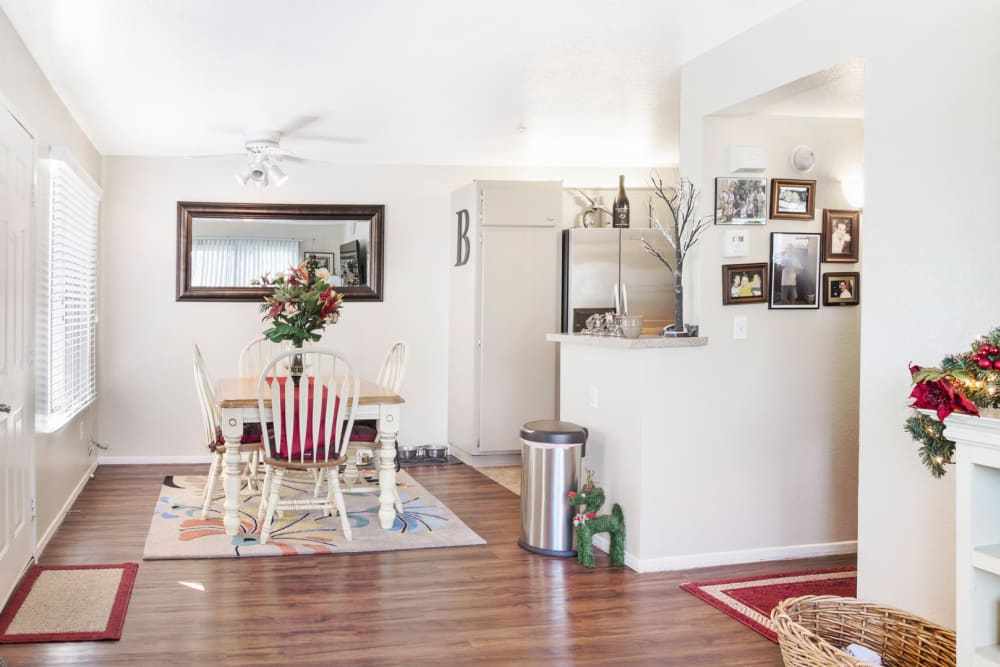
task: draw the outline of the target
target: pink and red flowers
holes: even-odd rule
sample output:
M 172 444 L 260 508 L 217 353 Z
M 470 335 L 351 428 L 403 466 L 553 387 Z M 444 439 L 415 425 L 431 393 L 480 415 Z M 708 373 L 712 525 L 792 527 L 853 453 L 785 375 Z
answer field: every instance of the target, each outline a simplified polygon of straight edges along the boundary
M 268 339 L 277 342 L 289 340 L 298 348 L 306 340 L 319 341 L 325 326 L 338 321 L 342 304 L 342 295 L 336 292 L 327 281 L 329 272 L 304 262 L 299 266 L 290 268 L 288 272 L 262 276 L 255 284 L 272 287 L 273 292 L 261 306 L 261 312 L 265 313 L 263 320 L 272 322 L 272 327 L 263 332 Z

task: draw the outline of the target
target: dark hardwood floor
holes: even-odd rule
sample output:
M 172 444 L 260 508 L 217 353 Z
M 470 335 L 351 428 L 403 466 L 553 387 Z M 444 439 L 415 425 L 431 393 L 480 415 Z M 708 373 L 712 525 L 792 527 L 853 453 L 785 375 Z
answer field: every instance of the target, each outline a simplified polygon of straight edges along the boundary
M 206 473 L 207 465 L 101 467 L 40 559 L 42 564 L 141 562 L 121 641 L 0 645 L 0 656 L 11 667 L 34 665 L 118 665 L 491 664 L 596 665 L 639 664 L 749 666 L 782 664 L 777 646 L 677 587 L 685 581 L 854 564 L 849 556 L 640 575 L 628 569 L 611 567 L 605 554 L 597 552 L 593 571 L 580 567 L 575 560 L 537 556 L 518 548 L 519 497 L 464 464 L 407 469 L 489 543 L 481 546 L 346 555 L 204 560 L 141 561 L 148 525 L 163 475 Z M 204 593 L 179 582 L 201 582 Z

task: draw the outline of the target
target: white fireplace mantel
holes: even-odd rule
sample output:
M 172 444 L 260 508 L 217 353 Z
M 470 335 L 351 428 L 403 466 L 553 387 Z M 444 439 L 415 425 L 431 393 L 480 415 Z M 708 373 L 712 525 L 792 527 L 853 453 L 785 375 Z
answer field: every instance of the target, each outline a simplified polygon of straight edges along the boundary
M 980 417 L 952 413 L 945 421 L 944 435 L 956 443 L 956 613 L 958 665 L 1000 665 L 1000 417 L 1000 410 L 983 410 Z

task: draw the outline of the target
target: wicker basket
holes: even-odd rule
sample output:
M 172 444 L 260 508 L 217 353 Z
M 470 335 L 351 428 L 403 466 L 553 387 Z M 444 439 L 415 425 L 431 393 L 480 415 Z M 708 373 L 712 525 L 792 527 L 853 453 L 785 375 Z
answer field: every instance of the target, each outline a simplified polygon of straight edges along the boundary
M 830 596 L 804 596 L 782 600 L 773 610 L 771 614 L 786 667 L 860 667 L 868 665 L 841 650 L 852 643 L 867 647 L 880 655 L 885 666 L 953 667 L 956 663 L 956 641 L 954 632 L 893 608 L 866 603 L 853 598 Z

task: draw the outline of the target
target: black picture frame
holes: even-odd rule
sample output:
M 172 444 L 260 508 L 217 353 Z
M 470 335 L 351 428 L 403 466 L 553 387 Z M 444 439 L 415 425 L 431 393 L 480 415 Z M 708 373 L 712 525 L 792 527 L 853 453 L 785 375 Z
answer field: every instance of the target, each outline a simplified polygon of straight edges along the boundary
M 821 235 L 817 233 L 772 232 L 770 236 L 770 271 L 771 287 L 768 303 L 769 309 L 784 310 L 819 309 Z
M 718 177 L 715 179 L 714 220 L 715 224 L 738 225 L 766 225 L 768 211 L 767 204 L 767 178 Z
M 766 303 L 768 299 L 768 266 L 766 262 L 756 263 L 732 264 L 722 266 L 722 283 L 723 305 L 734 305 L 760 303 Z M 744 292 L 750 291 L 749 295 L 740 296 L 740 292 Z
M 855 306 L 860 304 L 860 272 L 829 272 L 823 274 L 822 280 L 823 288 L 823 306 Z M 844 296 L 844 289 L 848 290 L 847 296 Z

